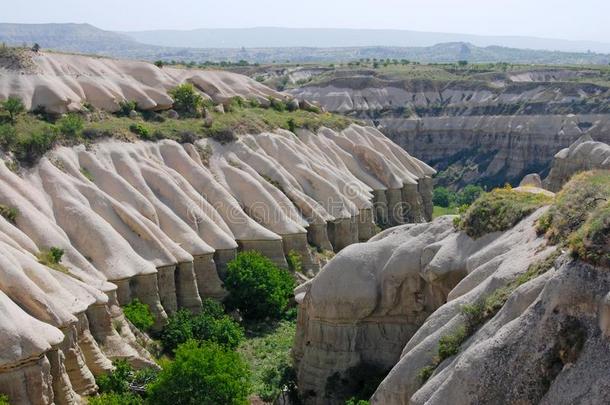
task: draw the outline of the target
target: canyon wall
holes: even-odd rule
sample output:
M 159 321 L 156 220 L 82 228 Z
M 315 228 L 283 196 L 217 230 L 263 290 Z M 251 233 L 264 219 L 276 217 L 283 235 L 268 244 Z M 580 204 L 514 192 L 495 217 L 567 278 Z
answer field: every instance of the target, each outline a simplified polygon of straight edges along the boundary
M 149 306 L 156 320 L 152 331 L 159 331 L 177 308 L 199 311 L 203 297 L 222 299 L 227 293 L 223 284 L 227 264 L 239 251 L 256 250 L 286 269 L 288 253 L 300 255 L 305 279 L 320 271 L 311 249 L 340 251 L 355 242 L 367 240 L 377 232 L 376 223 L 383 226 L 430 219 L 433 169 L 410 155 L 374 128 L 352 125 L 339 132 L 323 127 L 313 132 L 305 129 L 281 130 L 241 135 L 226 144 L 207 138 L 181 144 L 171 140 L 126 142 L 110 138 L 77 146 L 56 146 L 30 168 L 16 166 L 7 152 L 0 161 L 0 337 L 0 393 L 8 395 L 12 404 L 74 404 L 97 392 L 95 377 L 112 370 L 112 359 L 126 359 L 136 368 L 157 367 L 141 334 L 125 318 L 120 307 L 137 299 Z M 236 96 L 268 104 L 270 98 L 289 98 L 246 77 L 233 73 L 159 68 L 151 64 L 50 53 L 32 54 L 27 52 L 19 58 L 0 62 L 0 99 L 17 95 L 27 107 L 57 114 L 89 107 L 115 112 L 123 101 L 136 101 L 142 110 L 168 109 L 173 104 L 167 90 L 181 83 L 190 82 L 203 97 L 218 105 Z
M 93 376 L 111 369 L 110 359 L 126 358 L 136 366 L 154 365 L 149 355 L 136 341 L 119 308 L 136 298 L 149 305 L 156 319 L 154 329 L 158 330 L 178 307 L 198 311 L 203 297 L 222 298 L 227 294 L 221 283 L 227 262 L 240 250 L 258 250 L 282 267 L 287 267 L 285 256 L 291 251 L 300 254 L 304 272 L 313 275 L 320 269 L 309 248 L 340 250 L 353 243 L 370 238 L 375 232 L 375 209 L 387 216 L 389 202 L 408 205 L 423 221 L 431 196 L 427 183 L 433 170 L 408 155 L 373 128 L 353 126 L 339 133 L 324 128 L 316 134 L 302 130 L 295 134 L 285 131 L 244 136 L 232 143 L 222 145 L 210 139 L 182 145 L 173 141 L 125 143 L 111 140 L 88 147 L 60 147 L 53 150 L 33 168 L 16 174 L 0 163 L 0 205 L 6 210 L 15 210 L 14 219 L 0 218 L 2 324 L 3 360 L 0 366 L 0 392 L 7 393 L 13 403 L 75 403 L 79 397 L 96 392 Z M 59 266 L 46 268 L 42 259 L 52 248 L 65 251 Z M 381 158 L 379 148 L 393 149 Z
M 298 98 L 316 101 L 327 110 L 349 115 L 374 125 L 402 147 L 442 172 L 436 181 L 440 184 L 458 187 L 474 182 L 490 186 L 503 185 L 506 181 L 515 184 L 526 174 L 533 172 L 547 173 L 553 155 L 586 134 L 599 141 L 610 142 L 610 90 L 605 86 L 571 81 L 578 78 L 578 72 L 567 70 L 550 71 L 534 70 L 502 74 L 474 74 L 469 80 L 419 79 L 397 79 L 372 71 L 337 71 L 335 75 L 289 91 Z
M 508 231 L 488 234 L 476 240 L 454 229 L 451 216 L 441 217 L 430 223 L 404 225 L 387 230 L 363 245 L 353 245 L 343 250 L 310 282 L 299 287 L 296 295 L 300 308 L 294 353 L 300 390 L 307 404 L 339 404 L 380 375 L 383 379 L 371 399 L 372 404 L 435 404 L 512 403 L 535 404 L 606 403 L 610 398 L 606 363 L 610 358 L 608 347 L 608 295 L 610 280 L 606 270 L 574 259 L 559 247 L 548 245 L 547 240 L 536 233 L 535 222 L 548 209 L 542 207 Z M 496 312 L 484 316 L 482 305 L 497 305 Z

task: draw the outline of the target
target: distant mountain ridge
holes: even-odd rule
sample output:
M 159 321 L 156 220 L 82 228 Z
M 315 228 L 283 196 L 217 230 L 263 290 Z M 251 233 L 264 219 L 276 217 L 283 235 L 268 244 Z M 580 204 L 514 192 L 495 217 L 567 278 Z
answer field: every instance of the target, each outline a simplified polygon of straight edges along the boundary
M 363 37 L 357 33 L 377 33 L 366 41 L 372 42 L 379 41 L 389 30 L 287 30 L 299 34 L 282 39 L 284 29 L 268 28 L 236 30 L 199 30 L 191 32 L 203 32 L 203 36 L 191 44 L 200 43 L 206 47 L 166 46 L 179 40 L 171 31 L 164 32 L 161 43 L 150 45 L 138 41 L 152 40 L 150 35 L 145 38 L 132 32 L 128 34 L 102 30 L 89 24 L 12 24 L 0 23 L 0 42 L 15 46 L 39 43 L 43 49 L 92 54 L 130 59 L 178 61 L 202 63 L 208 61 L 227 61 L 234 62 L 245 60 L 251 63 L 270 63 L 274 62 L 313 63 L 357 60 L 362 58 L 391 59 L 405 59 L 425 63 L 455 62 L 461 60 L 472 62 L 501 62 L 527 64 L 609 64 L 610 55 L 590 52 L 563 52 L 512 48 L 497 45 L 481 47 L 476 44 L 460 41 L 436 43 L 429 46 L 349 46 L 325 47 L 319 45 L 349 43 L 346 33 L 354 32 L 353 42 L 358 43 Z M 318 46 L 253 47 L 249 45 L 266 43 L 276 45 L 287 43 L 297 43 L 298 38 L 310 45 L 319 42 Z M 427 33 L 412 33 L 415 37 L 414 43 L 431 40 Z M 325 31 L 341 33 L 343 37 L 332 41 L 325 38 Z M 442 36 L 448 34 L 435 34 L 439 40 L 452 38 Z M 253 34 L 257 32 L 265 34 L 266 42 L 259 36 Z M 237 46 L 238 42 L 249 46 Z M 217 45 L 226 45 L 221 48 Z
M 610 53 L 610 43 L 590 41 L 578 41 L 520 36 L 487 36 L 453 33 L 424 32 L 404 30 L 374 29 L 343 29 L 307 28 L 254 27 L 256 28 L 173 30 L 159 30 L 128 32 L 123 33 L 139 42 L 162 46 L 202 48 L 237 48 L 308 47 L 321 48 L 382 46 L 387 47 L 426 47 L 449 42 L 467 42 L 479 47 L 498 46 L 513 48 L 568 52 L 589 52 Z

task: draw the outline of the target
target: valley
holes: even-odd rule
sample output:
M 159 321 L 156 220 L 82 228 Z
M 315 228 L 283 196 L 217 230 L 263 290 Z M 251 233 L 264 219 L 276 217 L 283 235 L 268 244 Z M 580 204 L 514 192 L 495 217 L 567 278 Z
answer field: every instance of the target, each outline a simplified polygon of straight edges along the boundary
M 496 41 L 551 43 L 563 50 L 516 49 L 485 43 L 485 36 L 469 36 L 477 45 L 461 41 L 426 44 L 427 39 L 454 35 L 411 31 L 251 28 L 246 48 L 241 29 L 173 30 L 130 32 L 105 31 L 88 24 L 0 24 L 0 76 L 0 405 L 89 405 L 264 404 L 283 405 L 610 404 L 610 276 L 610 71 L 607 54 L 574 50 L 592 42 L 503 37 Z M 364 43 L 333 47 L 342 38 Z M 370 42 L 390 34 L 383 47 Z M 263 42 L 270 32 L 284 34 Z

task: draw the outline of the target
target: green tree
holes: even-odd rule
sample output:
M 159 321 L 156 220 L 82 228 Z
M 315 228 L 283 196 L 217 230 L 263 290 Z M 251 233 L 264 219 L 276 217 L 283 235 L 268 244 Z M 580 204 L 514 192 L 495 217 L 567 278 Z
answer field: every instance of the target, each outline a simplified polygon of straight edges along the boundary
M 130 392 L 130 381 L 133 379 L 134 371 L 130 365 L 124 360 L 118 360 L 113 363 L 115 367 L 114 370 L 97 378 L 96 382 L 99 388 L 99 393 L 118 393 L 118 394 Z
M 135 299 L 123 307 L 123 312 L 126 318 L 137 328 L 143 331 L 147 330 L 153 326 L 155 321 L 153 314 L 150 310 L 149 306 L 141 302 L 137 299 Z
M 194 341 L 190 341 L 177 348 L 174 362 L 166 362 L 156 381 L 149 385 L 147 391 L 150 402 L 159 405 L 214 405 L 219 404 L 236 405 L 247 404 L 250 391 L 250 372 L 247 365 L 237 352 L 229 351 L 214 343 L 206 343 L 201 345 Z
M 91 405 L 142 405 L 144 402 L 142 398 L 134 394 L 130 393 L 105 393 L 96 397 L 92 397 L 88 399 L 88 404 Z
M 484 193 L 484 189 L 482 187 L 474 185 L 468 185 L 462 189 L 458 194 L 456 199 L 456 203 L 461 206 L 462 205 L 471 205 L 474 201 L 478 199 L 480 195 Z
M 223 306 L 219 303 L 211 299 L 205 299 L 203 303 L 202 309 L 200 313 L 194 315 L 189 310 L 179 310 L 168 319 L 167 325 L 163 328 L 160 338 L 165 351 L 170 352 L 183 343 L 189 340 L 206 341 L 214 342 L 229 349 L 235 349 L 244 337 L 243 329 L 235 321 L 225 314 Z
M 170 96 L 174 99 L 174 109 L 180 112 L 192 114 L 196 113 L 199 110 L 203 103 L 203 97 L 196 91 L 194 86 L 190 83 L 184 83 L 169 91 Z
M 11 96 L 6 100 L 1 103 L 2 109 L 8 112 L 11 123 L 15 123 L 16 120 L 19 114 L 23 113 L 25 111 L 25 107 L 21 99 L 17 97 Z
M 239 309 L 246 318 L 253 319 L 262 319 L 266 317 L 279 318 L 287 308 L 295 286 L 295 281 L 287 271 L 279 268 L 270 260 L 256 251 L 240 252 L 235 259 L 229 262 L 225 286 L 230 293 L 226 303 L 231 307 Z
M 436 187 L 433 192 L 433 205 L 443 207 L 448 207 L 454 202 L 455 198 L 454 193 L 445 187 Z

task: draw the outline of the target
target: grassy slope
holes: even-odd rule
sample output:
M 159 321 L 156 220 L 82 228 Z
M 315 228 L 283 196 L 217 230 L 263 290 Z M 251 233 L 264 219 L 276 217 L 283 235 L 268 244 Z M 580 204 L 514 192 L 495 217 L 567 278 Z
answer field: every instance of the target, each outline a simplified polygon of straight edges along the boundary
M 267 382 L 271 379 L 277 379 L 277 373 L 281 373 L 283 369 L 291 367 L 292 363 L 290 353 L 293 345 L 296 328 L 296 321 L 280 321 L 279 323 L 270 325 L 266 323 L 248 326 L 246 330 L 246 339 L 240 346 L 238 350 L 243 356 L 249 365 L 252 372 L 252 381 L 254 389 L 254 393 L 264 399 L 269 398 L 278 387 L 273 387 Z
M 316 131 L 321 125 L 341 131 L 353 121 L 345 117 L 329 113 L 321 113 L 303 110 L 289 111 L 279 111 L 275 109 L 244 106 L 232 106 L 230 111 L 223 113 L 209 111 L 207 120 L 200 118 L 182 118 L 176 119 L 168 118 L 167 113 L 149 113 L 143 114 L 148 120 L 141 117 L 133 119 L 100 112 L 88 113 L 89 121 L 85 120 L 83 129 L 74 136 L 63 134 L 53 122 L 43 115 L 29 114 L 21 114 L 14 125 L 10 124 L 6 113 L 0 112 L 0 134 L 15 130 L 7 138 L 0 136 L 0 147 L 5 151 L 12 152 L 20 162 L 32 164 L 45 152 L 56 144 L 71 145 L 93 142 L 98 139 L 112 137 L 123 141 L 170 139 L 181 141 L 191 141 L 198 138 L 211 137 L 221 141 L 231 140 L 236 135 L 249 133 L 254 134 L 279 128 L 287 129 L 306 128 Z M 136 134 L 130 128 L 135 124 L 145 129 L 145 133 Z

